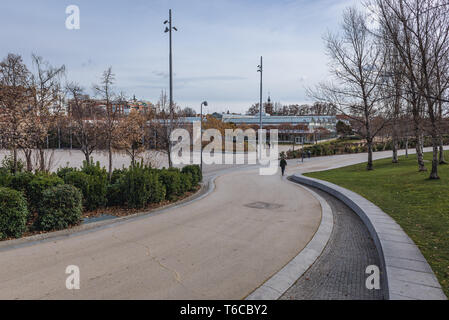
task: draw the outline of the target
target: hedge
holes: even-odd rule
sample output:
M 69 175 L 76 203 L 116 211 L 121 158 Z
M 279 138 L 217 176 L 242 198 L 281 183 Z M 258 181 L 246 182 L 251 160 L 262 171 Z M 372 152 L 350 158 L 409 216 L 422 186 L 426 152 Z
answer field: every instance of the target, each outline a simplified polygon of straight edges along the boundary
M 191 165 L 189 166 L 185 166 L 182 170 L 181 172 L 185 174 L 188 173 L 190 173 L 192 177 L 192 183 L 193 187 L 195 187 L 201 182 L 203 178 L 200 166 L 196 165 Z
M 48 189 L 59 185 L 63 185 L 64 181 L 56 175 L 36 175 L 31 181 L 28 186 L 27 194 L 28 202 L 29 200 L 29 205 L 33 210 L 37 210 L 41 205 L 40 203 L 42 199 L 43 193 Z
M 76 187 L 69 185 L 59 185 L 48 189 L 43 192 L 41 201 L 41 205 L 38 210 L 38 216 L 35 224 L 38 229 L 43 231 L 60 230 L 65 229 L 71 226 L 79 224 L 82 217 L 82 194 Z
M 26 200 L 21 192 L 11 189 L 2 187 L 0 190 L 0 240 L 10 237 L 19 238 L 26 230 L 27 221 L 29 214 Z

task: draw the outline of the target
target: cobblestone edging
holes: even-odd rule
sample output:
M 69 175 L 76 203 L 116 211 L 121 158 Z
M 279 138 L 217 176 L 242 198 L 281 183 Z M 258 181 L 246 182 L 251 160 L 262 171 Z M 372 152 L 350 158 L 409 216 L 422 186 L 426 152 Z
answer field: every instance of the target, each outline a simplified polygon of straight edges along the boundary
M 290 262 L 282 269 L 265 282 L 263 285 L 251 293 L 245 300 L 277 300 L 291 287 L 295 284 L 298 280 L 314 263 L 322 253 L 328 242 L 332 233 L 333 227 L 333 213 L 329 205 L 320 195 L 306 187 L 303 187 L 315 197 L 320 203 L 322 210 L 322 217 L 320 225 L 317 231 L 312 239 L 304 249 Z
M 386 270 L 386 277 L 383 277 L 382 285 L 387 289 L 388 299 L 393 300 L 447 300 L 436 277 L 419 249 L 398 224 L 378 207 L 358 194 L 336 185 L 328 182 L 302 176 L 303 175 L 294 175 L 291 179 L 304 185 L 315 187 L 328 193 L 340 200 L 353 210 L 360 217 L 367 227 L 375 243 L 382 264 L 381 269 Z

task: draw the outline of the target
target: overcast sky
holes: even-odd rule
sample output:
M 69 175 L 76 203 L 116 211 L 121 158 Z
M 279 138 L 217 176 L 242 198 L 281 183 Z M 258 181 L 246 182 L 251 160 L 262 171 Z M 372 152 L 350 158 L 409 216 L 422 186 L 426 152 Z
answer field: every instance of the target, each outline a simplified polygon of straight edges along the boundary
M 168 88 L 168 35 L 164 33 L 163 21 L 168 18 L 168 9 L 173 9 L 174 24 L 179 30 L 174 36 L 174 98 L 182 107 L 189 106 L 198 110 L 202 100 L 209 100 L 208 112 L 245 112 L 252 103 L 258 102 L 259 88 L 259 76 L 257 72 L 260 56 L 264 55 L 264 99 L 270 93 L 273 101 L 284 103 L 302 103 L 308 101 L 304 88 L 326 79 L 328 72 L 322 37 L 329 30 L 337 30 L 344 8 L 357 2 L 357 0 L 175 0 L 171 1 L 153 0 L 112 1 L 98 0 L 16 0 L 0 2 L 0 57 L 5 57 L 9 52 L 21 54 L 26 62 L 30 63 L 31 54 L 36 53 L 55 65 L 65 64 L 67 68 L 67 80 L 79 82 L 90 94 L 92 84 L 98 82 L 102 71 L 111 65 L 116 76 L 116 88 L 131 97 L 135 94 L 137 98 L 156 102 L 161 91 Z M 65 10 L 68 5 L 79 5 L 81 20 L 80 30 L 68 30 L 65 26 L 66 15 Z

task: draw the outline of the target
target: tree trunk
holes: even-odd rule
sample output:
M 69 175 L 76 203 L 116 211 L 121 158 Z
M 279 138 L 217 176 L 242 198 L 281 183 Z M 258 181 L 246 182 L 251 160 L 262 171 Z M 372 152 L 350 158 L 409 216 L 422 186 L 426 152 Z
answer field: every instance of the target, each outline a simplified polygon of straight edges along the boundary
M 395 165 L 396 164 L 399 162 L 398 159 L 398 137 L 397 132 L 395 128 L 393 128 L 392 148 L 393 153 L 393 157 L 392 161 Z
M 27 171 L 28 172 L 32 172 L 33 168 L 32 161 L 32 150 L 25 150 L 23 151 L 26 159 Z
M 373 164 L 373 144 L 372 140 L 367 140 L 368 152 L 368 160 L 367 169 L 368 171 L 372 171 L 374 169 Z
M 432 169 L 429 179 L 433 180 L 437 180 L 440 179 L 438 175 L 438 162 L 439 140 L 435 132 L 434 131 L 432 135 L 433 149 Z
M 443 137 L 440 137 L 439 154 L 439 164 L 444 165 L 442 164 L 447 164 L 446 160 L 445 162 L 444 149 L 444 144 Z
M 422 143 L 422 136 L 418 127 L 415 128 L 416 138 L 417 142 L 416 143 L 416 147 L 417 159 L 420 173 L 421 172 L 426 172 L 427 170 L 424 163 L 422 148 L 421 149 Z
M 108 145 L 109 161 L 109 181 L 113 180 L 112 179 L 112 160 L 113 162 L 112 155 L 112 145 L 110 141 L 109 141 Z
M 40 166 L 40 170 L 41 172 L 45 172 L 46 171 L 45 164 L 45 152 L 43 148 L 39 148 L 38 153 L 39 151 Z
M 409 139 L 407 136 L 406 140 L 406 144 L 405 148 L 406 146 L 406 152 L 405 150 L 406 154 L 406 158 L 410 157 L 409 156 Z
M 14 172 L 12 173 L 16 173 L 18 170 L 18 161 L 17 148 L 14 144 L 13 151 L 13 170 Z

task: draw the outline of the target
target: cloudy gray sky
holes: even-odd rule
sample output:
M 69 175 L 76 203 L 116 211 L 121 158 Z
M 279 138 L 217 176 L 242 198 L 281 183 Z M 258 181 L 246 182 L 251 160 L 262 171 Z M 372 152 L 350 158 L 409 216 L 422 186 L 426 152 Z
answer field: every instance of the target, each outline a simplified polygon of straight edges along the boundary
M 327 30 L 337 30 L 344 8 L 357 2 L 353 0 L 177 0 L 170 1 L 152 0 L 112 1 L 96 0 L 17 0 L 0 2 L 0 54 L 2 58 L 9 52 L 21 54 L 29 64 L 32 52 L 42 56 L 54 65 L 66 64 L 68 80 L 78 82 L 89 91 L 93 83 L 97 82 L 103 70 L 112 65 L 117 80 L 116 87 L 128 95 L 156 102 L 161 91 L 168 88 L 168 36 L 164 32 L 163 22 L 168 16 L 168 9 L 173 9 L 174 24 L 179 30 L 174 36 L 175 100 L 181 105 L 199 109 L 199 103 L 206 99 L 210 102 L 208 112 L 245 112 L 252 103 L 258 101 L 259 83 L 257 68 L 260 56 L 264 55 L 265 73 L 264 97 L 270 92 L 273 100 L 285 103 L 301 103 L 309 101 L 303 89 L 327 78 L 327 64 L 322 38 Z M 81 16 L 81 30 L 66 30 L 65 25 L 66 15 L 65 10 L 68 5 L 79 5 Z

